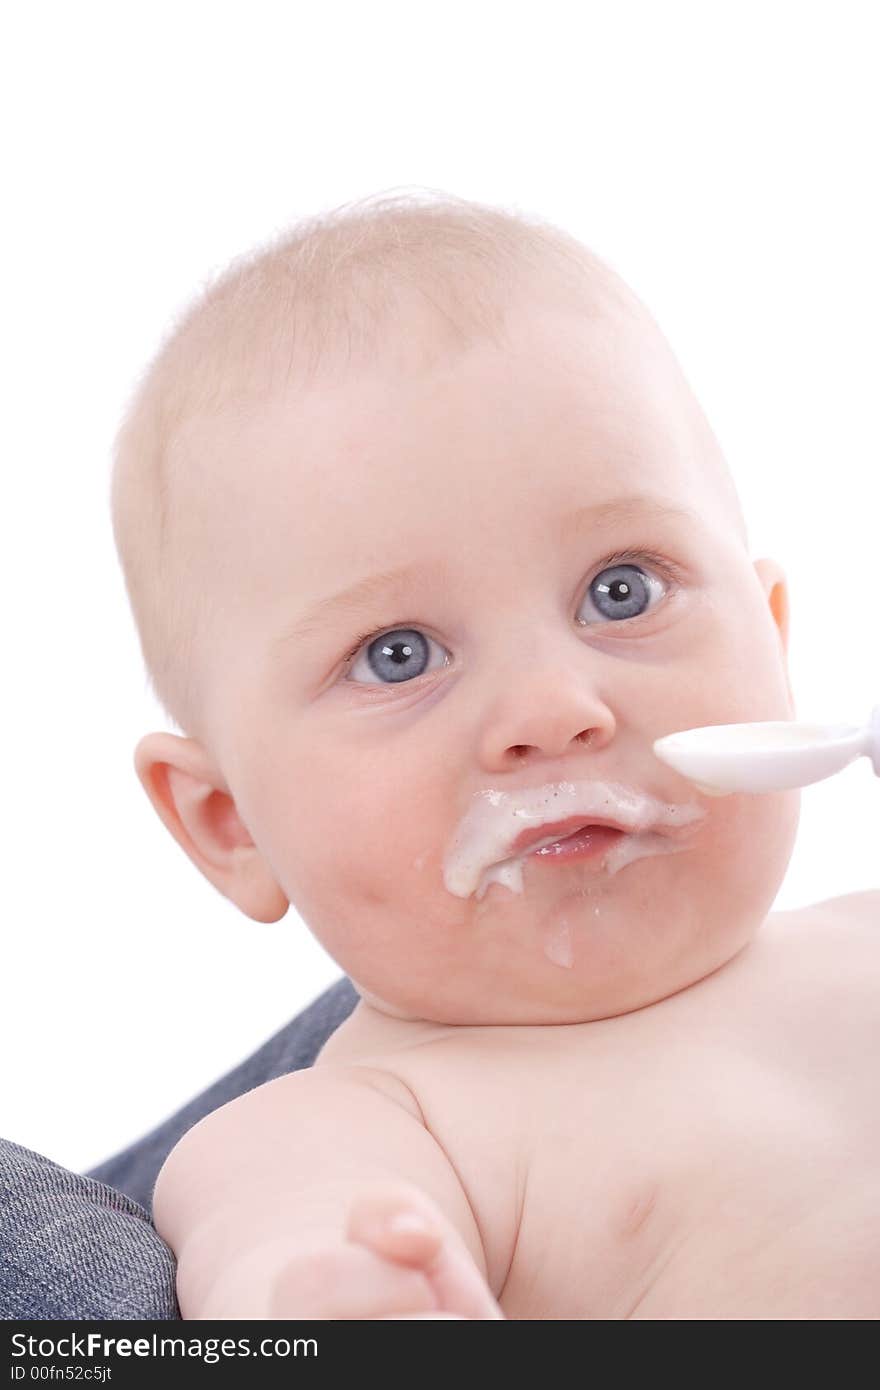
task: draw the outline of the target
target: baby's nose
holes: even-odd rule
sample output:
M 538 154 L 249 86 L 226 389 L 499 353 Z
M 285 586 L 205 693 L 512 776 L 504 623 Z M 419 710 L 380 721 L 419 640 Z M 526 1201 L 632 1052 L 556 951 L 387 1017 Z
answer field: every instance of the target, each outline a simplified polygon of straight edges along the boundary
M 482 735 L 481 755 L 483 766 L 501 771 L 520 765 L 527 759 L 557 761 L 565 757 L 600 751 L 614 736 L 616 723 L 613 713 L 601 697 L 582 684 L 568 679 L 557 681 L 552 688 L 537 689 L 532 683 L 508 694 L 487 719 Z

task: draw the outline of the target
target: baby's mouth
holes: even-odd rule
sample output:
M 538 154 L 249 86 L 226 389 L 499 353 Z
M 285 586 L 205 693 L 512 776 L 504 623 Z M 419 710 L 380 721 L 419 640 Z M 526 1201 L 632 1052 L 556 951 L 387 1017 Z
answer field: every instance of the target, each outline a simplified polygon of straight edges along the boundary
M 588 823 L 578 827 L 565 836 L 545 837 L 535 841 L 532 847 L 522 850 L 508 862 L 513 863 L 519 862 L 562 865 L 574 861 L 586 867 L 589 861 L 598 869 L 610 850 L 619 842 L 629 838 L 628 832 L 615 826 Z
M 531 857 L 557 857 L 577 851 L 596 853 L 609 847 L 626 836 L 627 832 L 616 828 L 597 825 L 586 825 L 578 830 L 549 844 L 537 847 L 529 852 Z
M 498 882 L 514 893 L 523 892 L 522 863 L 532 864 L 581 860 L 598 862 L 611 875 L 636 858 L 686 847 L 678 838 L 706 815 L 696 803 L 674 805 L 640 790 L 615 782 L 586 779 L 575 782 L 563 781 L 535 787 L 486 788 L 475 796 L 444 856 L 444 885 L 454 896 L 482 898 L 492 882 Z M 568 817 L 557 814 L 568 809 Z
M 511 856 L 525 852 L 540 853 L 546 849 L 551 850 L 560 845 L 572 845 L 588 836 L 597 844 L 609 844 L 627 832 L 626 828 L 611 818 L 600 818 L 587 821 L 582 817 L 575 816 L 527 829 L 517 836 L 510 845 L 508 851 Z

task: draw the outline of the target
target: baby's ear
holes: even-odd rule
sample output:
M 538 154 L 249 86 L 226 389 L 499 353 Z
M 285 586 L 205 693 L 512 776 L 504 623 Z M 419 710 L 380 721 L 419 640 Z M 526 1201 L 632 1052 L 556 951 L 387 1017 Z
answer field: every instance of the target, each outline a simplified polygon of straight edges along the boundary
M 220 773 L 198 741 L 169 733 L 156 732 L 142 737 L 135 750 L 134 761 L 136 773 L 162 822 L 198 869 L 224 896 L 235 903 L 245 915 L 262 922 L 275 922 L 285 915 L 289 902 L 238 814 L 235 804 Z
M 783 650 L 787 655 L 789 634 L 789 607 L 788 588 L 784 572 L 777 562 L 768 557 L 754 561 L 754 567 L 760 581 L 773 617 L 781 636 Z
M 794 700 L 788 668 L 789 618 L 789 593 L 786 578 L 782 567 L 772 558 L 762 558 L 754 562 L 754 567 L 765 594 L 771 613 L 780 635 L 787 684 L 792 712 L 794 717 Z

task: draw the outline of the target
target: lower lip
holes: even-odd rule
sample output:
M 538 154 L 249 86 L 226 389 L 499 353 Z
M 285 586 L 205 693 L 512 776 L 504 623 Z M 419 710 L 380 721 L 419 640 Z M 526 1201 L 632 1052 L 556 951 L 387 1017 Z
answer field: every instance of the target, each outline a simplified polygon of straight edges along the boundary
M 618 841 L 626 832 L 621 830 L 602 826 L 592 826 L 580 830 L 552 844 L 530 852 L 526 857 L 545 862 L 555 862 L 596 858 Z

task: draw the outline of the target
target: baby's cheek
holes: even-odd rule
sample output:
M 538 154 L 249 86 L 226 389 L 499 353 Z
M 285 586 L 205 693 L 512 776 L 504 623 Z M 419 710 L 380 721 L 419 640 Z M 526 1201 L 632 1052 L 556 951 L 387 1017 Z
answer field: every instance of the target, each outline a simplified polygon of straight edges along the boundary
M 792 827 L 796 830 L 801 795 L 796 791 L 776 793 L 741 793 L 712 799 L 712 805 L 727 813 L 722 823 L 725 841 L 731 851 L 749 862 L 762 863 L 777 853 L 788 841 Z
M 383 965 L 393 967 L 392 979 L 400 979 L 403 969 L 408 976 L 421 965 L 435 969 L 458 951 L 465 914 L 461 900 L 451 897 L 443 886 L 437 857 L 426 857 L 419 868 L 405 854 L 397 864 L 377 860 L 375 856 L 360 853 L 346 864 L 343 877 L 336 885 L 336 909 L 332 932 L 334 941 L 352 957 L 369 960 L 369 977 L 378 984 Z
M 716 907 L 729 912 L 738 911 L 745 915 L 759 914 L 769 909 L 782 881 L 794 847 L 799 816 L 800 797 L 798 791 L 768 794 L 737 794 L 721 798 L 713 798 L 702 846 L 704 888 L 711 892 L 713 885 L 721 891 Z

